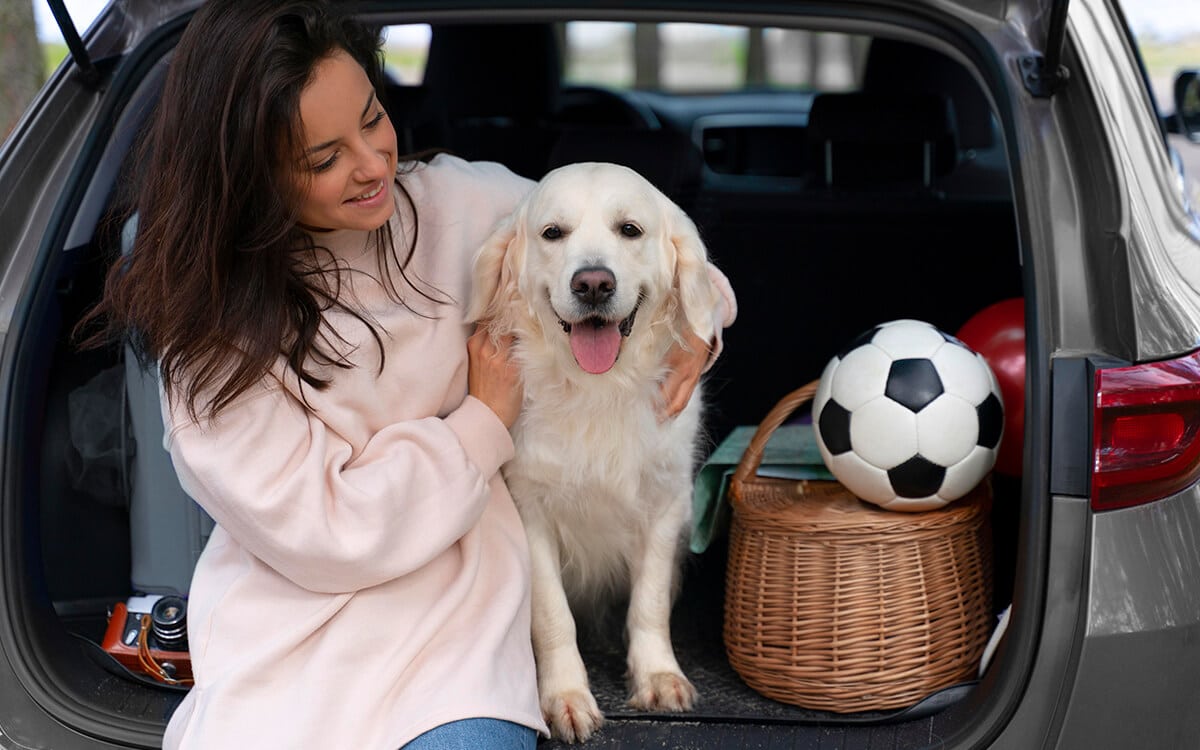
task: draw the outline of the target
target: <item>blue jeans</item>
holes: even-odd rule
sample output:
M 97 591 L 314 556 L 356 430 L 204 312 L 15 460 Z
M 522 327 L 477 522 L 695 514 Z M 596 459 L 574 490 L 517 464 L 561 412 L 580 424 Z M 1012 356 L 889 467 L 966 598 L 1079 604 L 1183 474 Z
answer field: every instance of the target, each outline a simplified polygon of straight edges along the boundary
M 447 723 L 426 732 L 403 746 L 400 750 L 478 750 L 495 748 L 506 750 L 534 750 L 538 736 L 534 729 L 510 722 L 491 718 L 472 718 Z

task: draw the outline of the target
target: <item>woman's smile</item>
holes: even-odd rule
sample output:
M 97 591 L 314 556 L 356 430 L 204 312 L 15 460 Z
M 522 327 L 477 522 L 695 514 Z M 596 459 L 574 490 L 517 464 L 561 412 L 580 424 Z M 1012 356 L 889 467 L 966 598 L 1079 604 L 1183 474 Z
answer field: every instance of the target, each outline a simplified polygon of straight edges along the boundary
M 373 208 L 380 204 L 387 196 L 387 192 L 385 188 L 387 184 L 386 180 L 379 180 L 376 184 L 365 192 L 359 195 L 349 199 L 345 202 L 361 208 Z
M 386 223 L 394 211 L 392 188 L 398 157 L 395 132 L 363 68 L 347 53 L 338 51 L 317 64 L 310 82 L 301 93 L 299 103 L 301 121 L 308 145 L 297 164 L 298 174 L 305 188 L 300 214 L 300 224 L 314 229 L 331 230 L 341 229 L 374 230 Z

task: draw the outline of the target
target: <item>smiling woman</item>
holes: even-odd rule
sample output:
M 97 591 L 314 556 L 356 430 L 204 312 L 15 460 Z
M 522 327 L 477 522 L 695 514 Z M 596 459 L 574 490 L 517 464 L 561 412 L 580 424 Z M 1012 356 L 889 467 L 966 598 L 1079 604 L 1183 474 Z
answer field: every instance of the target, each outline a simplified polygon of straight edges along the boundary
M 339 229 L 373 230 L 385 224 L 393 212 L 392 186 L 397 164 L 397 147 L 395 131 L 362 67 L 346 53 L 339 51 L 317 64 L 312 80 L 300 95 L 299 108 L 306 146 L 300 173 L 304 193 L 299 212 L 299 222 L 309 229 L 320 231 Z M 367 102 L 361 113 L 342 105 L 347 99 Z
M 133 250 L 110 267 L 105 295 L 88 319 L 104 326 L 88 343 L 106 343 L 134 331 L 141 357 L 162 380 L 166 445 L 182 487 L 217 523 L 186 594 L 194 686 L 172 714 L 163 747 L 369 747 L 393 750 L 429 732 L 465 733 L 486 747 L 532 748 L 541 721 L 529 637 L 529 573 L 520 521 L 497 469 L 512 454 L 511 426 L 521 405 L 521 389 L 503 346 L 469 332 L 461 310 L 469 255 L 528 185 L 497 165 L 481 167 L 450 159 L 398 167 L 396 136 L 380 101 L 379 40 L 370 30 L 322 0 L 210 0 L 193 17 L 178 43 L 145 142 Z M 246 632 L 245 625 L 283 618 L 266 633 Z

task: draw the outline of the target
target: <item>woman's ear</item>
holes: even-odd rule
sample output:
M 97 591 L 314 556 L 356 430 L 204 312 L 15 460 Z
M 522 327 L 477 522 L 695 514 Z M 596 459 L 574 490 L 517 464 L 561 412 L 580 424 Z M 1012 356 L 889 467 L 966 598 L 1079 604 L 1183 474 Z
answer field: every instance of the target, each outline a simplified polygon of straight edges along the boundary
M 668 239 L 674 250 L 674 286 L 685 321 L 696 335 L 707 342 L 714 336 L 714 311 L 719 301 L 719 293 L 709 276 L 707 252 L 695 224 L 680 207 L 664 197 L 664 201 L 668 204 Z
M 510 317 L 509 309 L 517 297 L 517 287 L 518 269 L 524 258 L 524 211 L 522 205 L 512 214 L 501 221 L 476 253 L 472 275 L 472 289 L 465 316 L 467 322 L 488 322 L 489 327 L 496 331 L 496 323 L 503 327 Z

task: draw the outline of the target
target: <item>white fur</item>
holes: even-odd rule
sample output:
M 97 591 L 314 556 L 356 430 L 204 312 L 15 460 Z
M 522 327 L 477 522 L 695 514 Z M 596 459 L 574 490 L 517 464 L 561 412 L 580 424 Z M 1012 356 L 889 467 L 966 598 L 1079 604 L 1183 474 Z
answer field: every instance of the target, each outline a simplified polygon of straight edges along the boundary
M 659 710 L 690 710 L 696 692 L 680 670 L 670 642 L 669 615 L 678 583 L 684 536 L 691 519 L 692 471 L 698 439 L 701 395 L 699 386 L 685 410 L 673 419 L 659 420 L 665 354 L 687 326 L 704 340 L 710 340 L 718 294 L 708 275 L 705 251 L 695 227 L 682 210 L 632 170 L 611 164 L 590 163 L 565 166 L 548 174 L 487 241 L 477 257 L 470 319 L 487 321 L 494 334 L 515 334 L 514 356 L 523 369 L 524 409 L 513 429 L 516 453 L 503 472 L 526 526 L 532 556 L 533 636 L 542 709 L 556 738 L 584 741 L 602 722 L 577 645 L 572 609 L 581 614 L 621 594 L 629 594 L 626 627 L 631 706 Z M 573 274 L 581 267 L 610 268 L 616 283 L 610 306 L 613 321 L 625 318 L 642 297 L 634 323 L 611 370 L 590 375 L 576 363 L 560 320 L 578 325 L 586 314 L 569 288 Z M 553 224 L 562 236 L 547 240 L 542 233 Z M 621 231 L 635 225 L 642 233 L 632 239 Z

